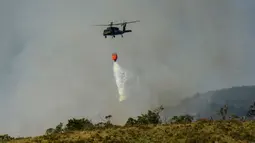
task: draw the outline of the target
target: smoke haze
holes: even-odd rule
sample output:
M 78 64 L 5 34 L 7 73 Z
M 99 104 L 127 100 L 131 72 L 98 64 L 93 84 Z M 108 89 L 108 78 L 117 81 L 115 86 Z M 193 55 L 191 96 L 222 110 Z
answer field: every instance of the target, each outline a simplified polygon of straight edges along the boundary
M 0 133 L 7 133 L 14 136 L 32 136 L 44 133 L 47 128 L 52 127 L 73 117 L 88 117 L 96 121 L 100 120 L 100 116 L 113 114 L 113 123 L 124 124 L 128 117 L 137 115 L 151 108 L 162 104 L 166 106 L 172 105 L 181 99 L 192 95 L 196 92 L 200 92 L 239 85 L 247 85 L 254 84 L 255 79 L 254 75 L 255 69 L 252 65 L 255 60 L 253 55 L 254 51 L 255 19 L 253 15 L 255 8 L 255 2 L 251 0 L 238 1 L 234 0 L 171 0 L 131 0 L 127 1 L 121 0 L 74 0 L 70 1 L 64 0 L 46 0 L 42 1 L 28 0 L 18 1 L 8 0 L 0 2 L 0 17 L 1 21 L 0 30 L 0 74 L 1 112 Z M 112 70 L 111 55 L 114 52 L 118 53 L 118 60 L 120 65 L 135 75 L 127 84 L 130 98 L 121 104 L 116 97 L 117 91 Z M 132 33 L 124 34 L 124 38 L 117 36 L 114 40 L 110 37 L 105 39 L 102 34 L 104 27 L 93 27 L 94 24 L 107 24 L 113 20 L 117 22 L 136 20 L 141 20 L 141 22 L 127 25 L 127 29 L 132 29 Z

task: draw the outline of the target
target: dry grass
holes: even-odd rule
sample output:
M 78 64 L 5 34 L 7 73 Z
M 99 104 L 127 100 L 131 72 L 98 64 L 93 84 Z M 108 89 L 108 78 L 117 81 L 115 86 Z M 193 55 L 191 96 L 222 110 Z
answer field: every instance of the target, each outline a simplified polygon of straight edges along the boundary
M 10 143 L 48 143 L 52 142 L 59 143 L 63 142 L 68 143 L 87 143 L 91 142 L 98 143 L 107 143 L 105 142 L 114 143 L 147 143 L 151 142 L 160 143 L 194 143 L 198 142 L 213 143 L 217 142 L 219 143 L 223 142 L 228 143 L 244 143 L 255 142 L 255 122 L 253 121 L 242 122 L 234 120 L 230 121 L 202 121 L 189 124 L 182 124 L 160 125 L 155 126 L 151 125 L 144 126 L 122 127 L 116 128 L 102 129 L 98 129 L 93 131 L 73 132 L 44 136 L 40 136 L 32 138 L 28 138 L 17 140 L 10 141 Z

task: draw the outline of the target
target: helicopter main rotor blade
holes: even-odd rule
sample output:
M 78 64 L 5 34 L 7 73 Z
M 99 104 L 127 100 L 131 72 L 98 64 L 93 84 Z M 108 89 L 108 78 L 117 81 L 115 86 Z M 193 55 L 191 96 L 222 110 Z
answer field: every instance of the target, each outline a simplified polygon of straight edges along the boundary
M 140 20 L 138 20 L 134 21 L 124 22 L 122 22 L 128 24 L 129 23 L 133 23 L 140 22 Z
M 132 21 L 119 23 L 111 24 L 114 25 L 120 25 L 132 23 L 140 22 L 140 20 L 135 20 L 137 21 Z
M 93 25 L 96 26 L 110 26 L 111 27 L 113 25 L 117 25 L 112 23 L 114 22 L 110 22 L 109 24 L 105 24 Z
M 137 21 L 132 21 L 119 23 L 115 23 L 111 22 L 110 24 L 106 24 L 94 25 L 92 26 L 106 26 L 119 25 L 127 24 L 132 23 L 140 22 L 140 20 L 135 20 Z
M 111 24 L 114 25 L 121 25 L 123 23 L 113 23 L 115 24 Z
M 100 25 L 92 25 L 95 26 L 110 26 L 110 24 L 105 25 L 107 24 L 104 25 L 104 24 Z

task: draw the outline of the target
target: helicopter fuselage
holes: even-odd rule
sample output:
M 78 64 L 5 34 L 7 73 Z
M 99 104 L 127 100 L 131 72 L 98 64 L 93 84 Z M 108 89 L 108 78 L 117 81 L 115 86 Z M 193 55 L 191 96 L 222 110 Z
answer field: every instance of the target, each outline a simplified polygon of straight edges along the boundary
M 109 36 L 112 36 L 112 38 L 115 38 L 116 35 L 121 35 L 122 39 L 123 38 L 123 34 L 125 33 L 132 32 L 132 30 L 126 30 L 126 25 L 130 23 L 133 23 L 140 22 L 140 20 L 135 20 L 137 21 L 132 21 L 120 23 L 116 23 L 110 22 L 110 24 L 106 24 L 96 25 L 94 26 L 108 26 L 105 30 L 104 28 L 103 35 L 106 39 L 108 35 Z M 122 30 L 121 30 L 117 27 L 113 27 L 113 25 L 120 25 L 122 26 Z
M 105 38 L 108 36 L 116 37 L 114 36 L 117 35 L 121 35 L 123 38 L 123 34 L 125 33 L 132 32 L 132 30 L 123 30 L 123 31 L 118 28 L 118 27 L 109 27 L 103 31 L 103 36 L 104 34 Z

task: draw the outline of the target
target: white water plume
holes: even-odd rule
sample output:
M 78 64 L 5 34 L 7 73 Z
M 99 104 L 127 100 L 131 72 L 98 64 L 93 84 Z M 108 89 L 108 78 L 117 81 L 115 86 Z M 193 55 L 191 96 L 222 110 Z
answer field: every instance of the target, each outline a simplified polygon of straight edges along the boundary
M 127 80 L 127 72 L 116 62 L 114 62 L 113 65 L 113 70 L 116 83 L 118 90 L 119 96 L 119 100 L 120 102 L 126 100 L 127 96 L 125 94 L 125 83 Z

